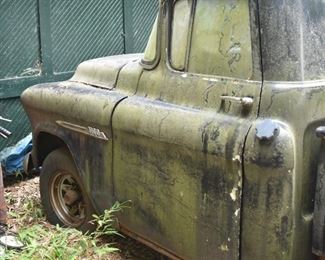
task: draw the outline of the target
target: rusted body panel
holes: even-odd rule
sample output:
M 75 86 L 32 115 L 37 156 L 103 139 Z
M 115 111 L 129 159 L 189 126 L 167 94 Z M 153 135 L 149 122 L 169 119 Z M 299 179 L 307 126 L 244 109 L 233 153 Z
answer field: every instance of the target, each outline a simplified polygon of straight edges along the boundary
M 275 1 L 262 2 L 252 1 L 179 0 L 175 1 L 160 1 L 160 11 L 145 54 L 113 57 L 93 60 L 80 65 L 71 81 L 34 86 L 23 93 L 22 100 L 32 123 L 35 165 L 39 166 L 50 151 L 62 146 L 68 147 L 75 161 L 82 179 L 96 209 L 101 212 L 115 201 L 133 200 L 132 207 L 119 216 L 121 230 L 173 258 L 200 259 L 312 259 L 311 240 L 317 161 L 321 141 L 315 135 L 315 128 L 325 124 L 324 59 L 324 39 L 319 29 L 325 20 L 317 10 L 324 8 L 324 4 L 317 0 L 308 5 L 298 0 L 280 4 Z M 316 47 L 317 69 L 309 54 L 312 41 Z M 172 44 L 183 47 L 186 51 L 174 52 Z M 223 24 L 219 30 L 209 28 L 211 24 Z M 189 26 L 188 30 L 177 30 L 174 26 Z M 216 47 L 217 52 L 207 56 Z M 319 16 L 311 18 L 312 13 Z M 180 35 L 185 31 L 189 35 Z M 204 31 L 204 37 L 198 37 Z M 175 18 L 175 11 L 180 17 Z
M 315 130 L 318 126 L 323 125 L 325 120 L 324 105 L 324 82 L 325 70 L 324 31 L 325 21 L 324 16 L 325 6 L 323 1 L 291 1 L 287 2 L 259 1 L 259 7 L 260 25 L 262 30 L 261 37 L 261 47 L 264 78 L 259 116 L 259 122 L 271 118 L 280 125 L 280 134 L 271 142 L 267 143 L 258 141 L 256 137 L 256 125 L 253 125 L 245 146 L 245 174 L 243 190 L 243 229 L 242 252 L 244 258 L 283 259 L 313 259 L 311 240 L 318 156 L 321 142 L 315 135 Z M 253 242 L 253 238 L 257 240 L 265 239 L 265 234 L 270 234 L 260 248 Z
M 115 88 L 118 78 L 120 72 L 124 66 L 130 62 L 134 61 L 138 61 L 142 55 L 136 54 L 129 54 L 127 55 L 120 55 L 109 57 L 102 58 L 86 61 L 80 64 L 77 69 L 74 75 L 70 81 L 78 82 L 103 88 L 111 89 Z
M 114 177 L 114 192 L 117 199 L 122 201 L 132 197 L 134 208 L 127 211 L 120 218 L 120 222 L 134 232 L 144 236 L 186 259 L 198 259 L 203 256 L 207 258 L 234 259 L 239 258 L 240 238 L 240 222 L 242 170 L 242 155 L 245 138 L 252 122 L 257 116 L 260 93 L 261 82 L 199 75 L 199 74 L 178 72 L 165 65 L 166 57 L 161 53 L 161 62 L 154 70 L 143 71 L 135 95 L 124 100 L 118 105 L 113 115 L 114 149 L 113 169 Z M 222 100 L 222 96 L 250 96 L 255 101 L 247 111 L 242 105 Z M 166 48 L 162 35 L 161 46 L 162 51 Z M 118 84 L 117 88 L 123 88 L 123 84 Z M 129 188 L 125 183 L 129 183 L 133 188 Z
M 108 208 L 112 200 L 112 181 L 111 177 L 112 151 L 112 134 L 110 125 L 110 117 L 116 104 L 126 96 L 112 91 L 108 97 L 106 90 L 98 89 L 85 85 L 67 82 L 63 83 L 54 83 L 47 85 L 38 85 L 29 89 L 24 94 L 25 105 L 28 109 L 33 127 L 34 145 L 33 151 L 34 159 L 40 165 L 44 158 L 36 152 L 40 150 L 39 136 L 45 133 L 58 137 L 69 149 L 72 153 L 87 190 L 92 196 L 93 202 L 97 209 L 102 208 Z M 98 129 L 104 133 L 108 140 L 106 141 L 90 135 L 80 134 L 80 127 L 90 127 Z M 67 122 L 75 126 L 73 130 L 62 126 L 61 122 Z M 91 169 L 97 169 L 95 173 Z M 92 105 L 95 101 L 96 106 Z
M 118 56 L 99 59 L 97 63 L 93 61 L 83 63 L 78 69 L 75 76 L 71 80 L 66 82 L 37 85 L 25 91 L 22 100 L 28 112 L 33 128 L 33 158 L 36 165 L 41 165 L 44 158 L 41 151 L 48 150 L 39 142 L 46 132 L 45 140 L 54 136 L 59 138 L 69 149 L 75 161 L 86 188 L 95 207 L 99 211 L 110 207 L 115 200 L 113 196 L 112 165 L 112 134 L 111 117 L 117 104 L 129 95 L 136 92 L 137 85 L 132 82 L 137 82 L 142 72 L 142 68 L 139 63 L 139 55 L 125 55 L 128 57 Z M 96 75 L 104 75 L 98 82 L 106 83 L 106 88 L 101 88 L 100 83 L 95 89 L 93 85 L 81 83 L 88 77 L 89 83 L 95 83 L 90 74 L 84 77 L 77 75 L 87 66 L 91 70 L 101 69 Z M 104 134 L 107 140 L 93 134 L 92 129 L 98 130 Z M 117 80 L 125 87 L 121 90 L 116 91 Z M 114 75 L 111 79 L 105 78 L 106 74 Z M 126 82 L 125 74 L 131 79 Z M 97 169 L 95 174 L 92 169 Z M 106 64 L 103 69 L 102 64 Z
M 271 255 L 291 259 L 311 259 L 311 232 L 317 162 L 320 145 L 320 141 L 315 134 L 316 127 L 324 124 L 324 105 L 325 95 L 324 91 L 325 81 L 315 81 L 313 82 L 265 82 L 260 114 L 261 120 L 268 118 L 273 118 L 277 120 L 280 126 L 279 136 L 271 143 L 258 142 L 255 137 L 254 125 L 248 139 L 246 145 L 245 160 L 246 164 L 245 169 L 243 215 L 243 252 L 251 252 L 250 248 L 255 247 L 254 256 L 262 257 L 266 255 Z M 268 248 L 256 248 L 256 244 L 252 242 L 252 238 L 261 239 L 265 237 L 265 232 L 274 232 L 274 237 L 268 237 Z
M 234 258 L 238 255 L 241 194 L 241 150 L 244 143 L 239 141 L 245 135 L 247 130 L 245 122 L 225 117 L 216 117 L 214 113 L 205 113 L 201 111 L 181 109 L 158 102 L 153 102 L 129 98 L 120 104 L 113 117 L 114 133 L 114 182 L 116 198 L 122 201 L 132 197 L 135 207 L 122 215 L 120 221 L 136 232 L 141 233 L 175 252 L 179 254 L 186 252 L 185 259 L 195 259 L 203 255 L 213 255 L 219 257 Z M 170 222 L 178 229 L 171 228 Z M 135 188 L 129 189 L 126 183 Z M 211 243 L 218 246 L 211 248 Z M 238 124 L 235 129 L 232 124 Z M 235 144 L 229 147 L 228 143 Z

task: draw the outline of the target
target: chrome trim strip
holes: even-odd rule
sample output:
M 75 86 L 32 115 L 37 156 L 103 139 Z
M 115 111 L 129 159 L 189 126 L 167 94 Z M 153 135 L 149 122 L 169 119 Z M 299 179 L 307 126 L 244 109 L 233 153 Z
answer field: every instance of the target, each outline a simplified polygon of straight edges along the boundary
M 93 127 L 87 126 L 88 127 L 78 125 L 71 123 L 63 121 L 57 120 L 56 123 L 60 126 L 67 129 L 83 134 L 96 138 L 102 140 L 109 141 L 109 140 L 105 134 L 104 132 L 103 132 L 99 129 Z

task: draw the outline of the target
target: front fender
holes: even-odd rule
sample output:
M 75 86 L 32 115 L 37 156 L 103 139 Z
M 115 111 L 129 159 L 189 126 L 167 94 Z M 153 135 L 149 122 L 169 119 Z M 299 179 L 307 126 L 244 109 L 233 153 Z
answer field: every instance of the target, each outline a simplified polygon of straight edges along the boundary
M 112 148 L 111 117 L 116 106 L 126 96 L 114 90 L 110 91 L 78 83 L 68 82 L 62 82 L 37 85 L 25 90 L 22 96 L 22 102 L 25 109 L 31 122 L 33 133 L 33 143 L 35 148 L 33 154 L 33 158 L 40 158 L 35 152 L 40 142 L 46 147 L 51 141 L 46 139 L 39 141 L 38 136 L 42 133 L 46 133 L 50 136 L 57 138 L 68 147 L 74 159 L 79 171 L 80 176 L 88 193 L 97 209 L 103 209 L 110 208 L 113 202 L 113 197 L 112 176 L 111 172 L 112 164 Z M 58 148 L 54 144 L 53 149 Z M 45 150 L 51 151 L 51 147 Z M 40 165 L 41 161 L 36 165 Z
M 43 135 L 45 135 L 47 144 L 50 145 L 52 139 L 56 139 L 60 140 L 62 145 L 68 149 L 78 170 L 78 173 L 86 191 L 93 205 L 97 212 L 102 213 L 104 209 L 110 208 L 115 201 L 113 197 L 113 193 L 111 169 L 112 162 L 111 158 L 112 146 L 112 142 L 109 140 L 107 141 L 73 132 L 54 123 L 48 122 L 42 122 L 33 129 L 33 145 L 33 157 L 37 158 L 41 157 L 43 152 L 41 149 L 45 142 L 39 138 Z M 54 150 L 60 148 L 54 146 Z

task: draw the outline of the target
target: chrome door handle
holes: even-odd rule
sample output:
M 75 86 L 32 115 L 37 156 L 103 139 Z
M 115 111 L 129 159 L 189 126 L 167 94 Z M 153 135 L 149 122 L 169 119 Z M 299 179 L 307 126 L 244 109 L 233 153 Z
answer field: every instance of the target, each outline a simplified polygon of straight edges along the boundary
M 221 100 L 223 100 L 239 103 L 243 105 L 241 106 L 247 107 L 251 107 L 253 105 L 254 99 L 250 97 L 242 97 L 226 96 L 221 96 Z

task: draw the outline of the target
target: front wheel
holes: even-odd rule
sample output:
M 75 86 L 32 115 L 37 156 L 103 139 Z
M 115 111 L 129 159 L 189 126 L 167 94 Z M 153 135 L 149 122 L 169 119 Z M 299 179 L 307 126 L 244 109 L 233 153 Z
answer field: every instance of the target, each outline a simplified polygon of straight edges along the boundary
M 67 149 L 57 149 L 49 154 L 44 161 L 40 176 L 40 187 L 41 201 L 48 221 L 53 224 L 58 224 L 67 227 L 74 227 L 84 232 L 91 231 L 95 228 L 93 224 L 89 223 L 92 219 L 94 209 L 84 189 L 73 160 Z

